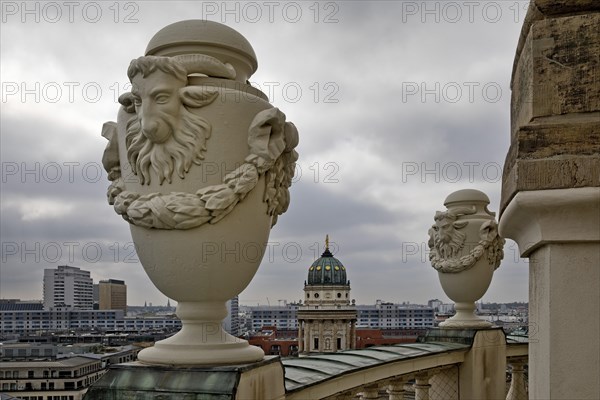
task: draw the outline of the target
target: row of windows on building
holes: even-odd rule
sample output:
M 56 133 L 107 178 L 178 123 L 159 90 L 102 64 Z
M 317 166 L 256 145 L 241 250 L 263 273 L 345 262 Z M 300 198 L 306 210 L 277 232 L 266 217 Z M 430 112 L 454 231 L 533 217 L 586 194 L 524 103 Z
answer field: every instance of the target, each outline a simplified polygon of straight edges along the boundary
M 30 379 L 37 378 L 65 378 L 82 376 L 101 370 L 101 366 L 98 362 L 90 365 L 84 366 L 75 370 L 67 369 L 69 370 L 51 370 L 47 369 L 41 370 L 21 370 L 23 371 L 15 370 L 0 370 L 0 379 L 15 379 L 26 378 Z
M 89 386 L 99 379 L 101 375 L 93 376 L 77 381 L 66 381 L 58 383 L 52 382 L 35 382 L 37 383 L 29 382 L 22 383 L 12 382 L 4 382 L 0 385 L 3 391 L 22 391 L 45 390 L 78 390 Z M 18 399 L 26 399 L 27 397 L 22 396 Z M 32 399 L 36 397 L 28 397 Z
M 2 356 L 7 358 L 18 357 L 27 357 L 28 353 L 27 349 L 23 348 L 16 349 L 12 349 L 2 349 Z M 35 348 L 30 350 L 30 357 L 41 357 L 43 356 L 48 357 L 55 355 L 52 348 L 43 348 L 41 349 Z M 0 378 L 2 378 L 2 371 L 0 371 Z
M 36 395 L 32 396 L 22 396 L 18 399 L 23 400 L 75 400 L 75 397 L 72 395 L 51 395 L 43 396 L 39 395 Z M 14 390 L 16 389 L 12 389 L 10 390 Z
M 400 328 L 423 327 L 433 327 L 435 323 L 435 316 L 433 308 L 420 306 L 409 306 L 398 304 L 390 304 L 384 303 L 373 305 L 361 305 L 357 306 L 357 327 L 376 328 Z M 281 329 L 298 329 L 297 316 L 297 306 L 290 304 L 283 309 L 279 306 L 269 307 L 265 306 L 261 306 L 254 308 L 249 306 L 250 316 L 250 320 L 246 323 L 251 326 L 253 331 L 259 330 L 264 326 L 276 326 Z
M 101 311 L 97 312 L 83 311 L 60 312 L 56 311 L 9 311 L 0 313 L 0 332 L 6 334 L 10 333 L 21 334 L 44 330 L 74 330 L 81 329 L 122 330 L 167 329 L 181 328 L 181 321 L 175 317 L 145 318 L 124 317 L 122 311 Z

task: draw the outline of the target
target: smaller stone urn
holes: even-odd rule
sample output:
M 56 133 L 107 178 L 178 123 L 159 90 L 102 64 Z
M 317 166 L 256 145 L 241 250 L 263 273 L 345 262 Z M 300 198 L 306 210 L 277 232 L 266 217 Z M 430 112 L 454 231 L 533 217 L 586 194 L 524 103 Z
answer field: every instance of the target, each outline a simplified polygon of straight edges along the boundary
M 483 296 L 489 287 L 494 271 L 498 268 L 503 257 L 503 247 L 505 240 L 499 236 L 494 213 L 486 209 L 491 200 L 483 192 L 472 189 L 465 189 L 451 193 L 445 200 L 444 204 L 448 210 L 443 212 L 437 211 L 434 218 L 435 222 L 429 231 L 430 262 L 437 271 L 442 287 L 447 296 L 455 302 L 456 315 L 439 324 L 444 328 L 489 328 L 492 324 L 474 316 L 475 302 Z

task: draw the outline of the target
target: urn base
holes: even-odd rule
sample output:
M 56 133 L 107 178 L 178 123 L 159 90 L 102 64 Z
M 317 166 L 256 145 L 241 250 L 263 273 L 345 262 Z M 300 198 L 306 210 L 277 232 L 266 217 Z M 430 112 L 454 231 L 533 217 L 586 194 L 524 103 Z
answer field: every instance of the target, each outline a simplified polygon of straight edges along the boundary
M 245 340 L 232 336 L 223 329 L 222 320 L 227 314 L 224 302 L 180 302 L 177 307 L 177 314 L 182 321 L 182 329 L 170 338 L 156 342 L 153 347 L 142 350 L 138 355 L 138 360 L 143 363 L 153 365 L 170 365 L 181 366 L 238 364 L 251 363 L 263 360 L 264 356 L 263 350 L 256 346 L 252 346 Z
M 454 316 L 439 324 L 440 328 L 451 329 L 465 329 L 469 328 L 480 329 L 490 328 L 494 325 L 487 321 L 481 319 L 474 315 L 475 307 L 475 303 L 456 303 L 455 306 L 456 313 Z
M 237 341 L 215 344 L 187 343 L 165 343 L 168 339 L 156 343 L 154 347 L 148 348 L 141 351 L 138 355 L 138 360 L 144 364 L 155 365 L 188 366 L 225 365 L 251 363 L 262 361 L 264 357 L 264 352 L 258 347 L 249 345 L 248 341 L 231 337 Z

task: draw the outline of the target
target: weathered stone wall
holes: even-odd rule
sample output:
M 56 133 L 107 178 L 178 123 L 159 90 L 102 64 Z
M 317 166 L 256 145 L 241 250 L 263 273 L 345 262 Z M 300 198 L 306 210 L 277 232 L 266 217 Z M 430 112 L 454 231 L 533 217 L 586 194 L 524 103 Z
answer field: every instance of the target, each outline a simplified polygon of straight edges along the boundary
M 521 256 L 529 258 L 529 399 L 583 399 L 596 400 L 600 398 L 600 381 L 597 376 L 600 365 L 600 320 L 588 316 L 596 314 L 600 303 L 600 174 L 600 0 L 532 0 L 522 31 L 513 68 L 511 116 L 511 146 L 506 159 L 503 180 L 499 234 L 517 242 Z
M 511 144 L 504 167 L 501 207 L 501 213 L 518 191 L 600 186 L 600 2 L 596 0 L 533 0 L 523 26 L 513 69 L 511 112 Z

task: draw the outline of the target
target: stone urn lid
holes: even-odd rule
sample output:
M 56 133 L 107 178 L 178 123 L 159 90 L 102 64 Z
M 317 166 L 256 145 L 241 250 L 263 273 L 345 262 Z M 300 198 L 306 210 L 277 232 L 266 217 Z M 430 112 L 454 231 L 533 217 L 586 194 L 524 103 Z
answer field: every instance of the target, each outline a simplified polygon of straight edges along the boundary
M 476 202 L 477 203 L 483 203 L 486 205 L 490 203 L 489 197 L 484 193 L 478 190 L 474 189 L 463 189 L 454 192 L 447 196 L 443 204 L 447 207 L 454 204 L 467 202 L 468 203 Z
M 258 67 L 256 55 L 248 40 L 237 31 L 225 25 L 216 22 L 204 20 L 185 20 L 168 25 L 156 33 L 150 41 L 146 49 L 145 55 L 164 56 L 173 56 L 183 54 L 203 54 L 211 56 L 225 63 L 231 64 L 237 72 L 235 80 L 245 83 Z

